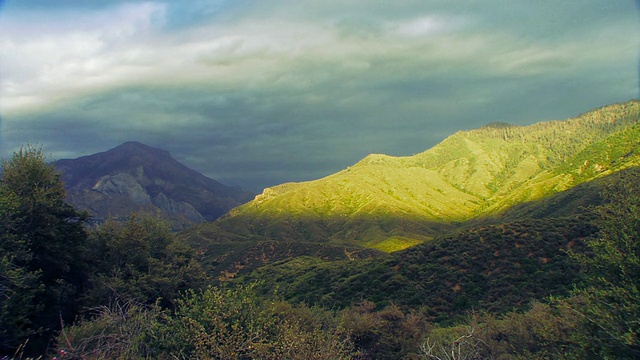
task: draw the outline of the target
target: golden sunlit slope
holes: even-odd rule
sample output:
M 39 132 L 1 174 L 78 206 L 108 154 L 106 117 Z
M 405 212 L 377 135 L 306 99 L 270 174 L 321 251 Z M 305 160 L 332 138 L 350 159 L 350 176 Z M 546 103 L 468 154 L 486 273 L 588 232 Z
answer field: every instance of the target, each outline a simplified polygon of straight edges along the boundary
M 640 154 L 639 126 L 640 102 L 632 101 L 600 108 L 568 120 L 545 122 L 523 127 L 504 124 L 492 124 L 476 130 L 457 132 L 426 152 L 407 157 L 394 157 L 383 155 L 370 155 L 347 169 L 318 180 L 301 183 L 288 183 L 267 189 L 252 201 L 235 209 L 214 224 L 206 224 L 202 229 L 214 226 L 217 239 L 241 236 L 255 236 L 276 240 L 358 244 L 388 251 L 397 250 L 428 239 L 460 222 L 490 214 L 498 214 L 517 204 L 540 199 L 610 173 L 639 164 Z

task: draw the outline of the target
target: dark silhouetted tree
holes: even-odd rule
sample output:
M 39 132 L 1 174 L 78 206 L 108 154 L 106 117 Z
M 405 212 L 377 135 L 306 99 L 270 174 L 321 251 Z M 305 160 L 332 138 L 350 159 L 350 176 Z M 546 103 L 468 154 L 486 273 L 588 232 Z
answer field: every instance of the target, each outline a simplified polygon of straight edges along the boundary
M 0 278 L 2 282 L 2 325 L 12 328 L 2 330 L 3 342 L 2 351 L 6 353 L 19 342 L 29 341 L 25 351 L 25 355 L 42 353 L 55 330 L 60 328 L 60 322 L 72 321 L 77 311 L 78 295 L 86 281 L 86 271 L 83 253 L 86 235 L 83 225 L 87 215 L 81 213 L 65 202 L 65 193 L 59 174 L 46 160 L 41 148 L 30 145 L 22 148 L 11 159 L 2 161 L 2 177 L 0 181 L 0 220 L 2 228 L 2 261 Z

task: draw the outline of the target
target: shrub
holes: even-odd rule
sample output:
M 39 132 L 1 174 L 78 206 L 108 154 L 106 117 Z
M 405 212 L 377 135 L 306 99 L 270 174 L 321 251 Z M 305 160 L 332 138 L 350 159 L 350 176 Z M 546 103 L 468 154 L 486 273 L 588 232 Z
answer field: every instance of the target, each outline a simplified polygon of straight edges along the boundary
M 158 306 L 142 306 L 130 303 L 123 305 L 117 303 L 109 307 L 101 307 L 96 317 L 65 329 L 57 341 L 71 354 L 79 358 L 104 359 L 140 359 L 144 358 L 173 359 L 319 359 L 351 359 L 357 355 L 347 333 L 341 328 L 332 313 L 322 310 L 301 305 L 294 307 L 287 303 L 258 296 L 252 285 L 233 288 L 211 288 L 201 291 L 190 290 L 182 299 L 178 300 L 175 312 L 162 311 Z

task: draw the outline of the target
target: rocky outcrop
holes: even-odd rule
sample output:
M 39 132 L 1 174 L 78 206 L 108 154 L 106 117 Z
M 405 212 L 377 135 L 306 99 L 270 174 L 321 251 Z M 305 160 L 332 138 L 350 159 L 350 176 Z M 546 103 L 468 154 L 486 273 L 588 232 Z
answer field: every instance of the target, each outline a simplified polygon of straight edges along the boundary
M 127 197 L 132 200 L 135 204 L 143 206 L 151 204 L 151 198 L 142 185 L 133 176 L 126 173 L 120 173 L 113 175 L 108 175 L 103 177 L 93 186 L 92 190 L 108 195 L 119 195 Z

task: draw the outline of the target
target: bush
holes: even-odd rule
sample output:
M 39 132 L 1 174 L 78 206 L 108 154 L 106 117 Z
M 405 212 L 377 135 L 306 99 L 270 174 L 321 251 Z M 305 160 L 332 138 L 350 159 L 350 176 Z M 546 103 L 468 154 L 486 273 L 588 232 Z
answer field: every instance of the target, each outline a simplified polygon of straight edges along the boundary
M 157 345 L 163 342 L 162 334 L 166 315 L 158 306 L 146 306 L 129 302 L 116 301 L 109 306 L 101 306 L 95 309 L 91 320 L 83 320 L 74 325 L 63 330 L 58 338 L 58 353 L 68 355 L 62 357 L 85 359 L 136 359 L 163 358 L 162 354 L 158 352 Z
M 66 329 L 58 339 L 59 344 L 64 344 L 66 351 L 79 358 L 104 359 L 134 359 L 153 358 L 190 359 L 195 358 L 210 359 L 351 359 L 357 355 L 347 333 L 341 328 L 332 313 L 322 310 L 301 305 L 294 307 L 287 303 L 258 296 L 252 285 L 233 288 L 210 288 L 199 292 L 191 290 L 182 299 L 178 300 L 175 312 L 162 311 L 158 306 L 141 306 L 130 303 L 123 305 L 115 304 L 110 307 L 102 307 L 95 318 L 83 321 Z

